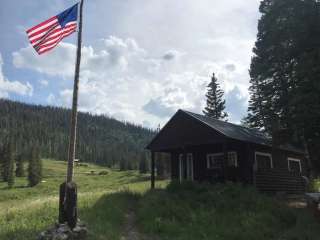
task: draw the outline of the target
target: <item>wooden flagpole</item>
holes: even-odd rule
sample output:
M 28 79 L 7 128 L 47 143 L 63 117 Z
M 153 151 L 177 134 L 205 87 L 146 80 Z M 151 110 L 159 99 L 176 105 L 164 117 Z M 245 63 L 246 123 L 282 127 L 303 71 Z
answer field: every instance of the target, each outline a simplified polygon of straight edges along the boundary
M 71 120 L 70 137 L 69 141 L 68 158 L 67 179 L 67 183 L 72 182 L 73 178 L 73 170 L 75 154 L 76 146 L 76 141 L 77 119 L 77 112 L 78 98 L 79 78 L 80 66 L 81 58 L 81 54 L 82 32 L 82 20 L 83 4 L 83 0 L 81 0 L 80 3 L 80 10 L 78 34 L 77 45 L 76 62 L 75 66 L 74 83 L 73 95 L 72 110 Z
M 75 153 L 76 147 L 77 113 L 78 97 L 79 79 L 81 56 L 82 30 L 82 20 L 83 4 L 83 0 L 80 0 L 80 10 L 78 11 L 79 15 L 79 20 L 77 42 L 77 47 L 75 68 L 74 83 L 73 96 L 72 107 L 69 144 L 68 153 L 67 174 L 66 181 L 60 185 L 59 208 L 59 223 L 63 223 L 67 222 L 70 228 L 73 229 L 76 225 L 78 220 L 77 209 L 77 187 L 73 180 L 73 172 Z

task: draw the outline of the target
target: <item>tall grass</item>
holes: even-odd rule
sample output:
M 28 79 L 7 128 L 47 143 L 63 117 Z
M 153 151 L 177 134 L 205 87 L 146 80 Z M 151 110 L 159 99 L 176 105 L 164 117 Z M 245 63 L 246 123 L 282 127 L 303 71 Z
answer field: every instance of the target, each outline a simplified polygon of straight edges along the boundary
M 138 210 L 138 216 L 139 222 L 143 230 L 150 234 L 158 235 L 163 239 L 187 240 L 189 239 L 242 240 L 266 240 L 277 239 L 286 240 L 319 239 L 320 230 L 320 226 L 310 213 L 303 209 L 291 209 L 284 204 L 269 197 L 257 193 L 253 188 L 236 184 L 210 185 L 188 183 L 182 184 L 173 183 L 168 186 L 167 190 L 162 190 L 150 191 L 140 200 Z
M 144 193 L 149 187 L 149 182 L 145 176 L 139 174 L 135 171 L 120 172 L 93 165 L 86 167 L 75 167 L 75 180 L 78 184 L 79 214 L 80 219 L 88 224 L 89 232 L 89 239 L 119 239 L 121 235 L 121 228 L 123 224 L 125 213 L 133 200 L 136 198 L 134 194 L 129 194 L 128 191 Z M 28 184 L 25 178 L 17 178 L 14 188 L 8 189 L 5 183 L 0 182 L 0 240 L 27 240 L 35 239 L 40 232 L 53 225 L 58 220 L 58 188 L 65 178 L 66 163 L 57 161 L 48 160 L 44 160 L 44 182 L 32 188 L 28 187 Z M 98 175 L 102 171 L 108 171 L 108 175 Z
M 157 189 L 149 192 L 149 182 L 146 175 L 141 175 L 134 171 L 120 172 L 92 165 L 87 167 L 76 167 L 75 172 L 75 178 L 78 185 L 79 213 L 79 218 L 88 225 L 89 233 L 88 240 L 117 240 L 122 239 L 126 222 L 126 214 L 132 211 L 136 213 L 137 229 L 150 236 L 149 239 L 180 240 L 204 240 L 208 239 L 221 240 L 318 240 L 320 235 L 320 225 L 306 209 L 289 209 L 285 204 L 274 199 L 257 193 L 253 188 L 236 184 L 221 184 L 215 185 L 188 183 L 180 184 L 173 182 L 168 185 L 166 181 L 157 181 Z M 23 178 L 18 178 L 14 189 L 8 189 L 5 183 L 0 183 L 0 240 L 27 240 L 35 239 L 40 232 L 53 225 L 58 216 L 58 186 L 65 178 L 65 172 L 66 166 L 64 162 L 44 160 L 44 182 L 33 188 L 27 187 L 27 181 Z M 107 171 L 107 175 L 99 175 L 99 171 Z

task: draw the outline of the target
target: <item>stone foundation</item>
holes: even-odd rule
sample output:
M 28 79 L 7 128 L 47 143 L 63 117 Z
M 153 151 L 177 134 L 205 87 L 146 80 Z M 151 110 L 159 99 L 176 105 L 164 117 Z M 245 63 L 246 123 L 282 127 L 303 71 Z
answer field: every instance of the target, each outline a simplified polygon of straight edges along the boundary
M 85 240 L 87 236 L 88 231 L 86 225 L 80 222 L 78 222 L 76 226 L 72 231 L 67 224 L 55 224 L 55 226 L 43 232 L 39 235 L 38 240 Z

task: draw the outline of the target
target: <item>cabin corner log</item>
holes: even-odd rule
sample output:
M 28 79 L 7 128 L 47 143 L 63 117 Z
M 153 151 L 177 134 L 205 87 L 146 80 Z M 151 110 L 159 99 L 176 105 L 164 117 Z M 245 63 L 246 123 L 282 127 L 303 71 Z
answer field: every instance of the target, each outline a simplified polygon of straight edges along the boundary
M 155 187 L 155 152 L 152 151 L 151 154 L 151 189 L 154 189 Z
M 258 169 L 260 170 L 255 172 L 255 184 L 258 190 L 262 192 L 268 192 L 272 193 L 279 192 L 285 192 L 289 194 L 301 194 L 305 192 L 305 184 L 304 180 L 301 175 L 301 174 L 288 171 L 287 169 Z

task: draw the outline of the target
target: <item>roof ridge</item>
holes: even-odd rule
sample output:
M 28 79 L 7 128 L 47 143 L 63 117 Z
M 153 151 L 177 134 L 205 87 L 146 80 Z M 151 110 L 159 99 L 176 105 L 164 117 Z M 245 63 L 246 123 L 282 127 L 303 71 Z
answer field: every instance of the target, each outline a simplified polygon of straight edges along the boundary
M 261 130 L 254 128 L 252 128 L 248 127 L 233 123 L 217 119 L 207 116 L 197 113 L 196 113 L 189 111 L 181 109 L 180 110 L 186 113 L 198 115 L 202 117 L 209 118 L 211 120 L 217 121 L 220 122 L 227 124 L 233 125 L 237 127 L 239 127 L 250 130 L 257 131 L 263 134 L 264 134 Z
M 190 116 L 197 119 L 199 121 L 211 128 L 213 128 L 211 125 L 204 121 L 200 119 L 195 117 L 194 115 L 193 117 L 193 114 L 203 116 L 199 114 L 198 114 L 188 111 L 180 109 L 181 111 Z M 221 134 L 225 136 L 227 136 L 226 134 L 221 131 L 218 130 L 218 129 L 214 129 L 217 131 Z

